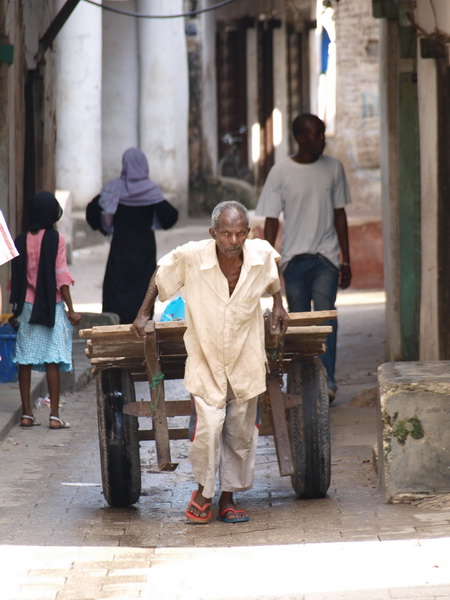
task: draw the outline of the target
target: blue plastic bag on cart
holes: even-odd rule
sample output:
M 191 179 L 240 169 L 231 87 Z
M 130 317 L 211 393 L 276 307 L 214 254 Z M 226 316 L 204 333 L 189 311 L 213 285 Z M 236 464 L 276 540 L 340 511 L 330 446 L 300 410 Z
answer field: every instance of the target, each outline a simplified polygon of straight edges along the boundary
M 179 295 L 177 298 L 168 303 L 163 312 L 160 321 L 179 321 L 184 320 L 185 316 L 185 304 L 183 298 Z

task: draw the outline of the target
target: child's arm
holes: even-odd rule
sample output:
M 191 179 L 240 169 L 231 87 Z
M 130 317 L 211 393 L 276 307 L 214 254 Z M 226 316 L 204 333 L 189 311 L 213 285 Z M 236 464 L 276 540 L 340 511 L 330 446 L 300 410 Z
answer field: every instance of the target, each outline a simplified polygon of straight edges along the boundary
M 68 285 L 62 285 L 60 289 L 61 294 L 63 299 L 66 304 L 68 311 L 67 315 L 70 323 L 74 326 L 78 324 L 81 319 L 81 315 L 74 311 L 71 297 L 70 290 Z

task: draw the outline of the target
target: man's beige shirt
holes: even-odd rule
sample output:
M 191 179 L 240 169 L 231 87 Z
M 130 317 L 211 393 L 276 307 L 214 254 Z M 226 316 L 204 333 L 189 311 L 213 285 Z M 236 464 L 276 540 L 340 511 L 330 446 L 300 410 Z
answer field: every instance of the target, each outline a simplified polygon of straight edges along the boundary
M 220 269 L 216 253 L 216 242 L 212 239 L 198 242 L 190 242 L 177 248 L 160 260 L 156 280 L 160 301 L 166 301 L 181 289 L 185 302 L 185 317 L 187 328 L 184 339 L 188 357 L 185 370 L 185 386 L 189 392 L 200 397 L 213 406 L 220 407 L 225 405 L 228 380 L 238 402 L 243 402 L 265 391 L 266 360 L 264 338 L 264 322 L 260 302 L 262 295 L 267 292 L 272 295 L 281 290 L 276 261 L 279 255 L 267 241 L 257 239 L 246 240 L 243 251 L 244 257 L 239 280 L 231 296 L 229 292 L 228 281 Z

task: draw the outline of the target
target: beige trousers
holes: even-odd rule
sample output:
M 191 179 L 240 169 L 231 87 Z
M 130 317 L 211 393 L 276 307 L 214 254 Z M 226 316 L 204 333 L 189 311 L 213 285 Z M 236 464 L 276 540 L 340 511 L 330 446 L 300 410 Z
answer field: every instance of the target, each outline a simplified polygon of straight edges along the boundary
M 201 398 L 197 396 L 193 396 L 195 404 L 196 418 L 195 428 L 189 455 L 193 472 L 197 483 L 204 487 L 203 496 L 207 498 L 213 498 L 215 490 L 215 477 L 218 470 L 220 490 L 228 492 L 243 491 L 252 487 L 253 481 L 256 451 L 258 436 L 258 428 L 256 424 L 258 396 L 238 405 L 234 397 L 230 397 L 223 408 L 217 408 L 208 404 Z

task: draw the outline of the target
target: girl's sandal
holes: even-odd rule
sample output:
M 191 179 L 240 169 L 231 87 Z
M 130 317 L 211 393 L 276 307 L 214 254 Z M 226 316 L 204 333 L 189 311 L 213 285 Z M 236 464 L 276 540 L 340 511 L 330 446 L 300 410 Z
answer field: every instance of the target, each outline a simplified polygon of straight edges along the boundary
M 25 415 L 21 415 L 20 422 L 20 426 L 23 428 L 30 428 L 36 426 L 40 426 L 41 424 L 42 423 L 38 422 L 34 416 L 23 414 Z M 23 420 L 27 420 L 32 421 L 29 423 L 23 423 Z
M 50 416 L 49 421 L 49 429 L 56 430 L 64 429 L 66 428 L 70 428 L 70 423 L 67 422 L 55 416 Z M 56 426 L 52 426 L 51 424 L 52 420 L 60 424 Z

